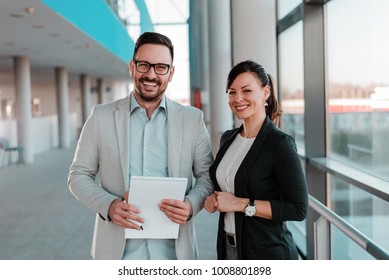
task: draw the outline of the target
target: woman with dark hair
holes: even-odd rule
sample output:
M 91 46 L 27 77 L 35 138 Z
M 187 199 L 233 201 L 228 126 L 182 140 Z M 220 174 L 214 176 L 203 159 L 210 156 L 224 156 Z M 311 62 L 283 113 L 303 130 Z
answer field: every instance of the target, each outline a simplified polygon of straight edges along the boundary
M 204 206 L 209 213 L 220 212 L 217 242 L 218 259 L 225 259 L 229 260 L 238 259 L 298 259 L 298 252 L 292 235 L 286 225 L 286 221 L 302 221 L 306 217 L 308 205 L 308 196 L 305 178 L 297 151 L 294 139 L 277 128 L 278 122 L 281 112 L 275 94 L 272 80 L 263 67 L 254 61 L 248 60 L 240 63 L 233 67 L 228 76 L 227 86 L 228 102 L 232 111 L 237 118 L 244 122 L 239 128 L 226 131 L 221 137 L 219 150 L 214 163 L 210 168 L 210 175 L 215 189 L 214 193 L 207 197 Z

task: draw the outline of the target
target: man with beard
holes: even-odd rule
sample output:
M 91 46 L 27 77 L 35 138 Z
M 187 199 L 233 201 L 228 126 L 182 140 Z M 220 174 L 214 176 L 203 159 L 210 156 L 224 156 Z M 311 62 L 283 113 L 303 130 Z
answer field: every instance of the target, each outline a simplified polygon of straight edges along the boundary
M 193 107 L 180 105 L 166 97 L 164 93 L 176 70 L 173 65 L 174 49 L 169 37 L 153 32 L 145 32 L 136 41 L 133 57 L 129 64 L 129 70 L 133 80 L 134 89 L 129 96 L 111 103 L 96 105 L 83 128 L 68 178 L 68 185 L 74 196 L 96 213 L 96 220 L 92 246 L 92 255 L 94 259 L 194 259 L 198 257 L 196 237 L 192 218 L 201 210 L 205 199 L 213 190 L 208 171 L 213 161 L 209 136 L 203 120 L 203 112 Z M 188 179 L 187 187 L 184 201 L 166 198 L 158 206 L 170 220 L 180 225 L 178 239 L 125 239 L 125 229 L 141 230 L 140 224 L 144 222 L 142 215 L 136 207 L 127 203 L 128 199 L 130 176 L 177 177 L 183 177 Z M 99 184 L 95 179 L 99 173 Z

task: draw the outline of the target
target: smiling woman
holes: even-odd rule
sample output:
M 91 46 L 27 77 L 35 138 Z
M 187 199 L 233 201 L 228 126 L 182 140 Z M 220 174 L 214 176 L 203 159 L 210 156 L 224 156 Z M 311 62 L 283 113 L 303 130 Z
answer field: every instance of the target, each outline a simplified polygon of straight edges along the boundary
M 229 105 L 231 109 L 234 114 L 238 119 L 242 119 L 253 122 L 259 119 L 264 119 L 266 114 L 264 105 L 269 96 L 270 92 L 270 87 L 267 85 L 263 87 L 253 73 L 242 73 L 237 76 L 234 81 L 231 85 L 227 92 L 229 96 Z M 244 131 L 243 137 L 250 138 L 254 137 L 258 133 L 259 128 L 252 132 L 248 131 Z
M 267 74 L 265 70 L 262 66 L 251 60 L 247 60 L 236 65 L 229 73 L 227 81 L 227 88 L 226 90 L 229 95 L 229 104 L 231 109 L 238 119 L 255 119 L 253 120 L 264 119 L 267 114 L 273 123 L 277 124 L 282 111 L 279 107 L 274 90 L 273 83 L 271 76 Z
M 250 60 L 236 64 L 229 73 L 227 81 L 227 90 L 230 108 L 236 117 L 243 120 L 243 126 L 224 132 L 221 137 L 220 146 L 214 163 L 210 169 L 210 175 L 216 191 L 206 199 L 204 206 L 207 211 L 211 213 L 218 211 L 220 215 L 217 246 L 218 259 L 234 260 L 239 259 L 298 259 L 297 249 L 292 234 L 286 226 L 286 221 L 300 221 L 305 219 L 308 206 L 308 194 L 304 175 L 297 152 L 294 138 L 280 131 L 276 126 L 281 112 L 275 95 L 271 78 L 262 66 Z

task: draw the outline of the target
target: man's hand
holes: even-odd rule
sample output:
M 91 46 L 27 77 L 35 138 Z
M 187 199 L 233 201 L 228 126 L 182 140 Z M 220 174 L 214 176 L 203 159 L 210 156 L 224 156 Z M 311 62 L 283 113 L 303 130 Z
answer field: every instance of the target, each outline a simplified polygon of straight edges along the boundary
M 187 200 L 183 201 L 178 200 L 174 199 L 163 199 L 159 205 L 161 211 L 165 213 L 168 218 L 172 221 L 179 224 L 185 224 L 187 221 L 192 211 L 191 205 L 190 204 Z
M 140 226 L 130 221 L 131 220 L 141 223 L 145 221 L 140 217 L 136 214 L 139 214 L 139 210 L 134 206 L 127 203 L 128 199 L 128 192 L 126 192 L 124 199 L 118 198 L 112 202 L 109 208 L 108 214 L 112 222 L 124 228 L 127 228 L 141 230 Z
M 204 203 L 204 208 L 210 213 L 214 213 L 217 209 L 217 204 L 216 195 L 214 194 L 210 194 L 206 199 Z

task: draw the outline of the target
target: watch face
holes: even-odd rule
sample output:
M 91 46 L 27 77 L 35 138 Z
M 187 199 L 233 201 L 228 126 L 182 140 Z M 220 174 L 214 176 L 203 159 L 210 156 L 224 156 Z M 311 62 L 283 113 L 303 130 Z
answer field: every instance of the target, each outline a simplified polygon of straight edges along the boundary
M 248 216 L 254 216 L 256 212 L 255 206 L 248 205 L 250 206 L 247 206 L 245 210 L 245 214 Z

